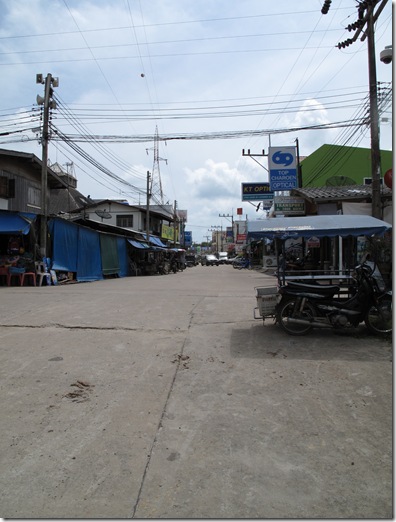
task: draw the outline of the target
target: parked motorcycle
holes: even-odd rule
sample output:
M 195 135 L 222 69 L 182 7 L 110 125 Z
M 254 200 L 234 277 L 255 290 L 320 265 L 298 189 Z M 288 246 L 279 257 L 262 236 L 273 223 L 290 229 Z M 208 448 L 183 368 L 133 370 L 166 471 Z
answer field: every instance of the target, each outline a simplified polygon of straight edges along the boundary
M 170 262 L 170 270 L 174 272 L 175 274 L 178 270 L 178 263 L 176 259 L 174 258 L 172 258 Z
M 234 269 L 240 269 L 238 270 L 245 269 L 250 269 L 251 267 L 251 263 L 249 258 L 239 258 L 232 263 Z
M 340 287 L 336 285 L 326 285 L 291 282 L 278 288 L 281 299 L 276 308 L 276 319 L 282 329 L 290 335 L 304 335 L 308 333 L 315 327 L 341 329 L 352 327 L 356 327 L 363 322 L 371 333 L 378 334 L 390 334 L 392 330 L 392 291 L 382 291 L 373 275 L 374 270 L 368 265 L 362 264 L 355 267 L 355 280 L 351 290 L 352 297 L 344 298 L 334 297 L 340 292 Z

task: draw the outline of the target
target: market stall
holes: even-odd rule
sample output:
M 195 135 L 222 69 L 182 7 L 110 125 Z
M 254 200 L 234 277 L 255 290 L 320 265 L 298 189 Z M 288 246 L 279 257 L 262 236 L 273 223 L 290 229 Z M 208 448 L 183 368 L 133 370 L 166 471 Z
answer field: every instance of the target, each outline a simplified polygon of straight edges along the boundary
M 274 241 L 274 249 L 276 254 L 279 279 L 284 283 L 286 279 L 302 279 L 306 278 L 317 279 L 331 279 L 330 275 L 339 278 L 348 278 L 352 269 L 367 249 L 367 238 L 374 236 L 382 236 L 391 230 L 391 226 L 384 221 L 365 215 L 324 215 L 318 216 L 287 217 L 271 218 L 248 222 L 247 240 L 254 241 L 265 238 Z M 300 261 L 296 256 L 300 252 Z
M 32 213 L 5 211 L 0 211 L 0 282 L 9 286 L 16 282 L 20 285 L 29 279 L 22 276 L 33 273 L 29 280 L 30 284 L 35 283 L 35 259 L 34 255 L 36 240 L 35 226 L 37 215 Z

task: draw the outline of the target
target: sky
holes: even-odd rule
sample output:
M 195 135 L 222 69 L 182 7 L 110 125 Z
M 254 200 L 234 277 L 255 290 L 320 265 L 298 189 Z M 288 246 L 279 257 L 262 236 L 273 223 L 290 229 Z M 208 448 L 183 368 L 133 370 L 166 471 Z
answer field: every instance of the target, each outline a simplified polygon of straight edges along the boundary
M 242 201 L 241 183 L 268 182 L 268 147 L 286 147 L 298 145 L 300 156 L 307 156 L 326 143 L 370 148 L 370 126 L 344 128 L 345 123 L 362 117 L 367 109 L 369 85 L 367 39 L 339 49 L 336 44 L 354 36 L 346 27 L 357 20 L 357 2 L 353 0 L 333 0 L 327 14 L 321 14 L 322 0 L 143 0 L 0 0 L 1 15 L 0 22 L 0 147 L 34 154 L 42 158 L 40 110 L 36 95 L 44 96 L 44 85 L 35 83 L 37 74 L 59 78 L 59 86 L 53 89 L 57 108 L 52 111 L 49 160 L 76 175 L 79 191 L 96 199 L 126 199 L 131 204 L 146 204 L 147 171 L 152 181 L 153 203 L 169 204 L 187 212 L 186 230 L 191 231 L 193 242 L 206 241 L 215 227 L 224 229 L 237 219 L 237 208 L 242 208 L 242 217 L 252 221 L 266 216 L 255 202 Z M 389 87 L 392 80 L 392 65 L 386 65 L 379 60 L 380 51 L 392 43 L 392 2 L 388 0 L 375 25 L 376 69 L 381 88 Z M 392 149 L 392 116 L 391 105 L 380 115 L 380 146 L 386 150 Z M 309 128 L 318 125 L 329 127 L 320 130 Z

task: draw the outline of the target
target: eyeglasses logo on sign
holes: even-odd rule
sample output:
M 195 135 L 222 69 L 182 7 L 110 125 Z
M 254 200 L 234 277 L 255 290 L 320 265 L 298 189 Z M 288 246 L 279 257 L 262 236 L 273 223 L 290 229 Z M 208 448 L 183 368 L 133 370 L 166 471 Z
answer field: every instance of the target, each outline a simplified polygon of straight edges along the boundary
M 294 159 L 293 155 L 289 153 L 285 152 L 277 151 L 274 155 L 273 153 L 272 159 L 273 163 L 277 165 L 282 165 L 286 167 L 292 164 Z
M 286 191 L 298 187 L 296 163 L 296 151 L 295 147 L 270 147 L 268 157 L 269 170 L 270 188 L 271 191 Z

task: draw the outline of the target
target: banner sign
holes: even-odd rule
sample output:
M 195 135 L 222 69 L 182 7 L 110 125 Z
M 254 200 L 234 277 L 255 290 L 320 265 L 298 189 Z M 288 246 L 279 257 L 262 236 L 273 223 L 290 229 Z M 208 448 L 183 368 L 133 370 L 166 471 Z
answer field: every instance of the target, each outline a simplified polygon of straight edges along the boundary
M 270 183 L 263 182 L 265 183 L 242 183 L 242 201 L 252 200 L 256 200 L 273 199 L 274 194 L 270 189 Z
M 184 231 L 184 245 L 187 246 L 191 246 L 192 244 L 192 231 Z
M 172 242 L 174 241 L 174 237 L 175 231 L 174 227 L 171 227 L 167 225 L 163 224 L 162 223 L 161 234 L 161 238 L 163 238 Z M 176 228 L 176 241 L 178 241 L 178 231 Z
M 275 197 L 274 204 L 274 209 L 276 214 L 282 214 L 286 216 L 299 215 L 305 215 L 305 201 L 303 198 L 293 197 L 289 197 L 283 196 L 285 197 Z
M 270 182 L 270 190 L 275 191 L 286 191 L 298 187 L 298 181 L 296 163 L 296 148 L 292 146 L 290 147 L 269 147 L 268 159 Z

